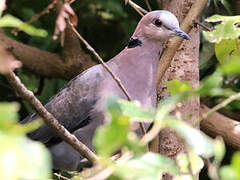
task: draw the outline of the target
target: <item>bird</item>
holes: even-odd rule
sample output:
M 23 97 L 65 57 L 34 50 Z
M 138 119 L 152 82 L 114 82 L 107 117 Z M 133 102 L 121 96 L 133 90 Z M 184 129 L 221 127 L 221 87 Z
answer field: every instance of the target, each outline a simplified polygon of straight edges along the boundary
M 165 42 L 172 36 L 180 36 L 187 40 L 191 39 L 185 32 L 180 29 L 178 20 L 175 15 L 168 11 L 164 10 L 156 10 L 148 13 L 140 19 L 134 32 L 125 48 L 121 52 L 106 63 L 107 65 L 119 79 L 133 100 L 139 101 L 143 107 L 155 107 L 157 103 L 156 83 L 157 67 Z M 104 124 L 105 117 L 104 100 L 110 96 L 114 96 L 126 100 L 127 98 L 116 82 L 101 64 L 92 67 L 83 72 L 70 81 L 67 85 L 48 101 L 45 107 L 66 129 L 72 133 L 83 143 L 89 148 L 94 151 L 92 143 L 95 130 L 100 126 Z M 78 170 L 85 158 L 75 150 L 68 144 L 60 139 L 55 132 L 50 129 L 47 125 L 44 124 L 40 127 L 27 135 L 30 139 L 44 143 L 50 151 L 52 159 L 53 169 L 58 170 L 64 170 L 73 171 Z M 31 122 L 39 118 L 38 114 L 34 113 L 23 119 L 21 123 L 24 124 Z

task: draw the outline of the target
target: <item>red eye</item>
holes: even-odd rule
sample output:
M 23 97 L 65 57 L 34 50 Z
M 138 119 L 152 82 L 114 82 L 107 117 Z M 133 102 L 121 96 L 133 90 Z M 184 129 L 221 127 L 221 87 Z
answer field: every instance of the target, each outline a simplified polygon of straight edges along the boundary
M 157 18 L 154 22 L 154 24 L 158 27 L 160 27 L 162 24 L 162 22 L 158 19 Z

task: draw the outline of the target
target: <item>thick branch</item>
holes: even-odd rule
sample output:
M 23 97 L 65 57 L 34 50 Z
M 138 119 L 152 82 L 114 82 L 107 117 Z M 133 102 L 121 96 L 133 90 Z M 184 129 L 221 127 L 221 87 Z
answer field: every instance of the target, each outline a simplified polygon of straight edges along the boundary
M 158 78 L 157 84 L 159 85 L 163 76 L 166 71 L 170 66 L 172 60 L 176 52 L 180 46 L 183 40 L 183 38 L 176 37 L 169 40 L 169 42 L 167 47 L 163 53 L 161 57 L 160 62 L 158 66 L 158 74 L 157 78 Z M 197 19 L 200 14 L 205 6 L 205 5 L 207 2 L 207 0 L 203 0 L 199 1 L 197 0 L 192 6 L 186 17 L 184 19 L 182 23 L 181 24 L 181 29 L 188 33 L 192 28 L 192 26 L 193 20 Z
M 210 135 L 215 137 L 218 136 L 222 136 L 225 142 L 235 148 L 240 149 L 240 122 L 236 121 L 233 120 L 216 112 L 213 112 L 213 113 L 205 118 L 201 121 L 201 129 L 206 133 Z M 208 106 L 203 105 L 201 105 L 201 114 L 205 114 L 211 110 L 207 107 Z
M 38 99 L 34 96 L 34 94 L 30 91 L 22 84 L 20 80 L 14 73 L 13 71 L 5 76 L 11 85 L 20 96 L 25 100 L 31 104 L 31 105 L 35 110 L 43 119 L 46 124 L 56 132 L 59 136 L 60 137 L 69 144 L 76 150 L 84 156 L 91 162 L 93 163 L 97 160 L 97 156 L 86 146 L 82 143 L 73 135 L 68 131 L 56 120 L 52 114 L 48 112 Z
M 29 46 L 25 45 L 14 40 L 6 36 L 3 31 L 0 31 L 0 40 L 1 44 L 13 54 L 16 58 L 22 62 L 23 66 L 30 70 L 31 71 L 42 76 L 50 77 L 54 77 L 66 79 L 70 79 L 74 77 L 79 74 L 79 73 L 95 64 L 93 63 L 88 63 L 91 61 L 91 57 L 83 52 L 83 50 L 79 53 L 78 58 L 76 58 L 74 63 L 68 63 L 63 60 L 58 54 L 52 53 L 45 51 Z M 86 63 L 86 65 L 83 64 Z

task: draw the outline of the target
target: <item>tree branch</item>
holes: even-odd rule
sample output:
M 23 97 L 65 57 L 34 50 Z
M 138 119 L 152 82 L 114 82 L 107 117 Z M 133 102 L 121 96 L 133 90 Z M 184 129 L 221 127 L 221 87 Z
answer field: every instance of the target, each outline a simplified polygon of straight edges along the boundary
M 224 116 L 217 112 L 213 112 L 213 113 L 205 118 L 201 121 L 201 129 L 206 133 L 210 135 L 215 137 L 218 136 L 222 136 L 225 142 L 235 148 L 240 149 L 240 122 L 236 121 L 233 120 L 225 116 Z M 202 104 L 201 105 L 201 113 L 202 115 L 208 113 L 206 112 L 212 111 L 206 105 Z
M 166 49 L 164 51 L 160 59 L 160 61 L 158 67 L 157 84 L 159 85 L 162 79 L 162 78 L 166 71 L 170 66 L 172 60 L 176 52 L 180 46 L 183 40 L 184 39 L 179 37 L 175 37 L 171 39 L 170 39 Z M 200 0 L 202 1 L 196 0 L 194 4 L 192 6 L 187 15 L 181 24 L 181 29 L 186 32 L 189 33 L 192 28 L 193 27 L 192 25 L 194 19 L 195 21 L 200 14 L 205 6 L 205 5 L 207 2 L 207 0 Z
M 75 64 L 69 63 L 69 64 L 65 62 L 63 58 L 57 54 L 38 49 L 30 46 L 25 45 L 10 38 L 6 36 L 2 30 L 0 30 L 0 40 L 3 47 L 4 47 L 12 53 L 16 58 L 22 62 L 23 66 L 33 72 L 42 76 L 49 77 L 54 77 L 66 79 L 70 79 L 74 77 L 86 69 L 90 67 L 94 64 L 92 61 L 90 56 L 85 53 L 84 53 L 82 49 L 79 53 L 80 54 L 74 63 Z
M 44 122 L 58 134 L 58 136 L 62 138 L 63 140 L 69 144 L 77 151 L 87 158 L 90 162 L 94 163 L 98 158 L 87 146 L 82 143 L 73 135 L 68 131 L 56 120 L 52 114 L 48 112 L 38 99 L 34 96 L 34 94 L 30 91 L 22 84 L 20 80 L 14 73 L 15 72 L 10 72 L 9 74 L 5 75 L 6 78 L 9 82 L 13 88 L 22 98 L 28 102 L 43 119 Z

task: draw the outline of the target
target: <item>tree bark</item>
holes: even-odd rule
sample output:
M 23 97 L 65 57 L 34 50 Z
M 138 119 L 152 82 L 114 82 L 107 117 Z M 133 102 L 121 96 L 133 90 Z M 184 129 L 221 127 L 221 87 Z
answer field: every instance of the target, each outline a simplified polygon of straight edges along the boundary
M 164 76 L 158 89 L 158 100 L 160 101 L 170 95 L 169 94 L 165 85 L 164 86 L 164 82 L 174 79 L 178 79 L 181 81 L 188 81 L 192 84 L 193 88 L 198 87 L 199 83 L 198 54 L 199 56 L 199 33 L 198 29 L 193 28 L 189 34 L 192 40 L 188 41 L 184 41 L 181 46 L 177 51 L 172 61 L 170 66 Z M 159 134 L 159 152 L 162 154 L 175 159 L 179 153 L 185 152 L 184 143 L 181 138 L 179 138 L 175 132 L 169 129 L 163 129 Z M 189 10 L 194 2 L 194 0 L 178 0 L 164 1 L 159 0 L 158 3 L 163 9 L 167 9 L 176 15 L 179 21 L 181 22 L 187 14 Z M 183 119 L 189 123 L 193 125 L 195 120 L 199 119 L 200 102 L 198 97 L 194 97 L 182 103 L 180 107 L 177 108 L 175 112 L 177 111 L 181 113 Z M 172 179 L 170 176 L 166 175 L 163 179 Z
M 237 149 L 240 149 L 240 122 L 236 121 L 233 120 L 225 116 L 224 116 L 217 112 L 214 112 L 209 116 L 201 121 L 201 128 L 203 131 L 211 136 L 215 137 L 218 136 L 222 136 L 225 142 L 233 147 Z M 201 114 L 203 114 L 210 110 L 209 109 L 206 105 L 201 105 Z
M 83 51 L 81 47 L 78 48 L 78 52 L 76 53 L 74 59 L 73 56 L 68 56 L 68 54 L 64 54 L 64 56 L 60 56 L 60 55 L 42 50 L 29 46 L 25 45 L 10 38 L 6 36 L 2 30 L 0 30 L 0 40 L 3 46 L 14 55 L 17 59 L 21 61 L 24 67 L 33 72 L 41 76 L 50 77 L 60 78 L 65 79 L 70 79 L 74 77 L 83 71 L 87 69 L 95 64 L 90 56 Z M 76 46 L 76 40 L 71 43 Z M 66 36 L 66 38 L 73 39 L 71 36 Z M 80 46 L 79 43 L 78 41 L 78 46 Z M 65 41 L 68 42 L 70 41 Z

